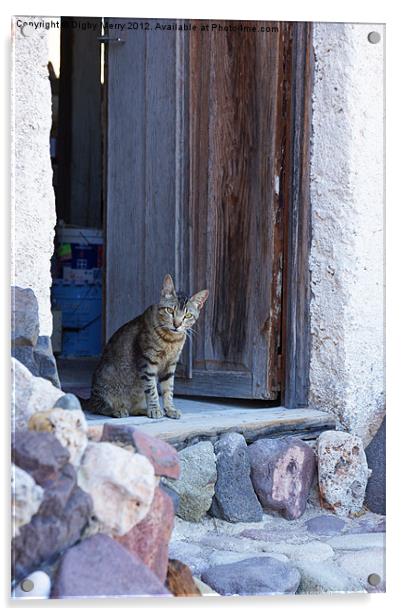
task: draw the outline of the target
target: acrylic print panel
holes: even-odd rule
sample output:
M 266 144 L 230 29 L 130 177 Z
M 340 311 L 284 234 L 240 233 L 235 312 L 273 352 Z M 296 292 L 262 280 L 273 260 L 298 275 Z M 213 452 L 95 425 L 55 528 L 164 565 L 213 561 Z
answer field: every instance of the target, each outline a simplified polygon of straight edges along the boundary
M 13 18 L 12 143 L 13 228 L 12 265 L 12 481 L 11 594 L 14 599 L 104 598 L 238 596 L 385 592 L 385 415 L 383 313 L 383 63 L 385 28 L 380 24 L 257 21 L 17 16 Z

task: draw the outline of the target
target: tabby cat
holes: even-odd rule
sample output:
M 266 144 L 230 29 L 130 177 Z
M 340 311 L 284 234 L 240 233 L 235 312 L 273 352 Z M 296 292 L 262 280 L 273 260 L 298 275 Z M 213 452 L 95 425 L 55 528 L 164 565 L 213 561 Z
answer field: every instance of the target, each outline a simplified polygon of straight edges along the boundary
M 173 402 L 173 389 L 175 370 L 188 333 L 198 318 L 201 310 L 208 296 L 208 290 L 202 290 L 189 298 L 182 292 L 176 292 L 172 278 L 169 274 L 164 277 L 159 304 L 152 305 L 142 314 L 124 325 L 116 331 L 108 342 L 93 376 L 91 396 L 89 400 L 82 400 L 83 407 L 96 413 L 114 417 L 124 417 L 143 414 L 155 419 L 164 416 L 177 419 L 180 415 Z M 160 408 L 157 384 L 159 380 L 164 412 Z

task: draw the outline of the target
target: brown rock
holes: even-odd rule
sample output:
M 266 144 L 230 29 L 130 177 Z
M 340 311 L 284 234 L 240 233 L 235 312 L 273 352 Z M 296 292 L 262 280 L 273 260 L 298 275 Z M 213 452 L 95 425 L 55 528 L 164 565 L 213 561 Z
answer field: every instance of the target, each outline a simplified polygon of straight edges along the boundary
M 171 593 L 175 596 L 203 596 L 195 582 L 188 566 L 178 560 L 173 559 L 169 559 L 166 584 Z
M 154 574 L 135 554 L 131 554 L 114 540 L 104 534 L 97 534 L 81 542 L 67 551 L 62 558 L 54 580 L 51 594 L 51 598 L 102 597 L 170 596 L 169 592 Z
M 251 467 L 251 478 L 254 489 L 264 509 L 268 511 L 278 511 L 287 519 L 297 519 L 304 513 L 309 492 L 313 480 L 315 468 L 315 455 L 311 448 L 299 439 L 291 437 L 276 439 L 260 439 L 248 447 Z
M 144 520 L 136 525 L 126 534 L 122 536 L 116 536 L 113 538 L 117 541 L 132 553 L 137 555 L 155 574 L 163 582 L 165 581 L 168 567 L 168 545 L 174 525 L 174 508 L 172 500 L 161 488 L 157 487 L 151 507 L 147 515 Z
M 104 426 L 101 440 L 115 443 L 125 447 L 133 447 L 134 451 L 143 455 L 149 459 L 154 467 L 155 475 L 177 479 L 180 474 L 179 458 L 176 450 L 169 444 L 161 440 L 150 436 L 131 426 L 106 423 Z

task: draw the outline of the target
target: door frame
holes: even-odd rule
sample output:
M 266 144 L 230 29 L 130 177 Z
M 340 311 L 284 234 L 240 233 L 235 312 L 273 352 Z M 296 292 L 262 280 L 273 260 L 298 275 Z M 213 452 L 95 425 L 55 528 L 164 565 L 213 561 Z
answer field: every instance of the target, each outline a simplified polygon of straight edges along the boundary
M 292 89 L 288 128 L 292 135 L 288 164 L 289 171 L 286 181 L 284 212 L 284 253 L 282 327 L 281 404 L 287 408 L 294 408 L 308 406 L 309 398 L 309 375 L 311 342 L 310 327 L 310 279 L 309 260 L 311 241 L 310 161 L 310 143 L 312 120 L 312 99 L 314 68 L 314 59 L 312 35 L 313 26 L 312 22 L 299 22 L 294 25 L 291 59 L 292 66 L 288 68 L 301 78 L 292 80 Z

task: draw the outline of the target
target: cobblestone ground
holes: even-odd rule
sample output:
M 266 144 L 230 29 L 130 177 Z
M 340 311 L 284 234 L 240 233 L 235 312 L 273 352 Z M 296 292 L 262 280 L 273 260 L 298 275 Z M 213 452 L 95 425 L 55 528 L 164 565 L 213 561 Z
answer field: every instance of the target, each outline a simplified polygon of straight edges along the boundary
M 353 518 L 345 518 L 332 514 L 311 501 L 303 515 L 297 520 L 289 521 L 277 515 L 264 514 L 262 522 L 253 523 L 231 523 L 207 516 L 199 523 L 188 522 L 176 516 L 169 556 L 180 560 L 188 565 L 196 579 L 208 578 L 211 589 L 201 583 L 202 591 L 207 594 L 220 587 L 218 577 L 226 575 L 234 563 L 248 559 L 270 557 L 279 564 L 285 562 L 297 568 L 300 573 L 300 583 L 295 593 L 302 594 L 349 592 L 385 592 L 385 517 L 365 510 L 361 515 Z

